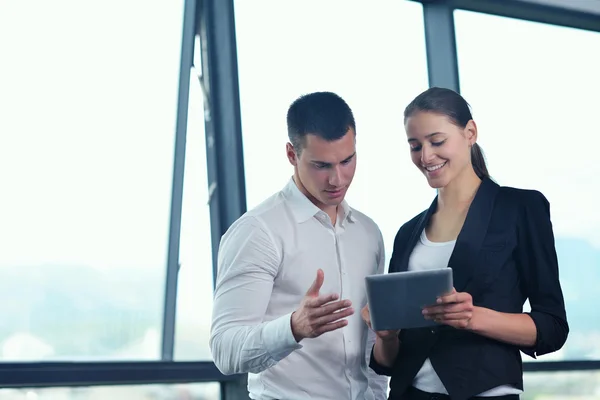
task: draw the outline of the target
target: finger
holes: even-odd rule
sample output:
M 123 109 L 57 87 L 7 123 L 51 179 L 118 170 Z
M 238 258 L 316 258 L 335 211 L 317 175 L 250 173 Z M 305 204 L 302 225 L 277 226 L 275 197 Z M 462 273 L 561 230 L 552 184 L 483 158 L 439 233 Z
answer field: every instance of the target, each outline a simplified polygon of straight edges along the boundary
M 445 297 L 450 296 L 458 292 L 456 290 L 453 286 L 452 290 L 443 294 L 436 299 L 438 304 L 439 303 L 441 298 L 442 299 Z
M 349 316 L 354 314 L 354 309 L 350 307 L 337 312 L 332 313 L 318 317 L 313 320 L 313 325 L 323 325 L 331 323 L 340 319 L 345 318 Z
M 315 337 L 319 336 L 325 333 L 345 327 L 348 323 L 348 321 L 346 320 L 338 320 L 340 321 L 333 322 L 328 324 L 322 325 L 314 331 Z
M 370 320 L 370 313 L 367 305 L 361 309 L 361 316 L 365 321 Z
M 342 300 L 331 303 L 325 305 L 311 310 L 311 316 L 318 317 L 338 312 L 351 306 L 352 304 L 350 300 Z
M 306 295 L 313 296 L 318 296 L 321 288 L 324 281 L 324 273 L 322 269 L 318 269 L 316 279 L 308 290 Z
M 425 319 L 430 320 L 436 320 L 444 317 L 447 314 L 442 310 L 444 309 L 437 309 L 433 310 L 423 310 L 423 315 Z
M 438 315 L 433 319 L 439 319 L 445 321 L 470 320 L 472 316 L 472 312 L 457 312 L 453 313 L 448 313 L 440 315 Z
M 423 315 L 428 315 L 443 314 L 461 312 L 468 311 L 472 310 L 472 306 L 470 304 L 463 302 L 459 303 L 450 303 L 438 306 L 428 307 L 423 310 Z
M 469 301 L 471 297 L 470 294 L 463 292 L 459 292 L 453 291 L 453 292 L 447 295 L 438 298 L 437 302 L 438 304 L 457 303 Z
M 367 325 L 370 329 L 371 327 L 370 314 L 368 306 L 368 304 L 361 309 L 361 316 L 363 320 Z
M 437 299 L 439 303 L 440 298 L 441 298 L 453 295 L 453 294 L 457 293 L 456 289 L 453 287 L 450 291 L 443 294 L 437 298 Z
M 434 315 L 443 314 L 446 306 L 442 305 L 438 306 L 433 306 L 427 307 L 422 310 L 422 314 L 425 315 Z
M 323 295 L 316 297 L 309 298 L 306 302 L 306 306 L 313 308 L 317 308 L 321 307 L 338 299 L 339 296 L 336 294 L 331 294 L 327 295 Z

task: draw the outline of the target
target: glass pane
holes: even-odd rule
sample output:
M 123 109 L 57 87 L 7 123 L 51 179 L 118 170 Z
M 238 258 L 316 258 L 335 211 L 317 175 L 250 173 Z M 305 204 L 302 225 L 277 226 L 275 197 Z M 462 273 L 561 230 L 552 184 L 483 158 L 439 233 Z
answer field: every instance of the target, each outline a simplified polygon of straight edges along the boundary
M 0 360 L 91 360 L 154 359 L 159 358 L 165 270 L 166 263 L 183 5 L 183 0 L 158 2 L 109 0 L 92 2 L 31 0 L 0 2 L 0 52 L 3 64 L 0 79 L 0 187 L 3 194 L 0 209 L 0 300 L 3 305 L 0 326 Z
M 584 31 L 456 10 L 457 45 L 462 92 L 473 107 L 475 119 L 479 128 L 479 141 L 486 153 L 491 174 L 500 184 L 541 190 L 550 201 L 562 282 L 571 332 L 566 345 L 558 352 L 539 359 L 598 359 L 600 355 L 597 344 L 600 336 L 600 319 L 592 316 L 597 315 L 596 297 L 597 283 L 600 279 L 600 215 L 597 204 L 597 192 L 600 186 L 600 166 L 595 160 L 600 142 L 597 126 L 597 102 L 594 95 L 600 91 L 600 59 L 596 50 L 600 47 L 600 34 Z
M 284 154 L 287 138 L 286 115 L 289 105 L 300 95 L 314 91 L 333 91 L 343 97 L 354 111 L 357 127 L 357 171 L 347 198 L 350 205 L 373 218 L 383 232 L 387 249 L 391 249 L 395 235 L 401 224 L 426 207 L 434 195 L 411 162 L 403 126 L 403 110 L 413 97 L 428 87 L 422 11 L 422 6 L 415 2 L 384 0 L 373 3 L 342 0 L 318 1 L 239 0 L 235 4 L 242 121 L 248 209 L 285 186 L 294 171 Z M 390 195 L 395 186 L 410 187 L 412 195 L 399 197 Z
M 72 388 L 17 389 L 0 389 L 0 400 L 104 400 L 108 399 L 117 400 L 220 400 L 220 383 L 203 383 L 201 384 L 182 384 L 160 385 L 126 386 L 78 387 Z
M 201 61 L 197 59 L 194 64 L 199 67 L 192 70 L 189 99 L 188 126 L 186 146 L 186 155 L 180 250 L 180 268 L 178 284 L 176 331 L 174 356 L 176 360 L 212 360 L 208 343 L 209 339 L 212 308 L 213 279 L 210 213 L 208 202 L 208 193 L 204 114 L 204 97 L 198 78 Z M 200 55 L 199 43 L 196 42 L 195 54 Z
M 525 391 L 520 400 L 600 400 L 600 372 L 596 371 L 573 371 L 575 372 L 529 373 L 524 373 L 524 381 Z

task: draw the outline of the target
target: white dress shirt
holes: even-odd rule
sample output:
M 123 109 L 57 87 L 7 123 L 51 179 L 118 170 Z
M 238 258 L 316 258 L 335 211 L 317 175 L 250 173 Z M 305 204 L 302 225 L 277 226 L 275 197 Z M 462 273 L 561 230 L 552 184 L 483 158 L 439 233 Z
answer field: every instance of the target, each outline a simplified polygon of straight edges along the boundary
M 223 237 L 219 248 L 217 281 L 214 298 L 210 345 L 215 364 L 223 374 L 248 373 L 248 388 L 251 399 L 326 399 L 379 400 L 387 398 L 387 378 L 376 374 L 367 367 L 375 336 L 361 319 L 360 310 L 366 303 L 365 276 L 383 272 L 385 261 L 383 241 L 379 228 L 370 218 L 342 203 L 334 227 L 328 216 L 300 192 L 292 178 L 285 188 L 245 214 L 232 225 Z M 341 299 L 350 299 L 355 311 L 343 328 L 297 343 L 291 331 L 291 314 L 297 309 L 320 269 L 324 270 L 324 281 L 320 294 L 338 293 Z

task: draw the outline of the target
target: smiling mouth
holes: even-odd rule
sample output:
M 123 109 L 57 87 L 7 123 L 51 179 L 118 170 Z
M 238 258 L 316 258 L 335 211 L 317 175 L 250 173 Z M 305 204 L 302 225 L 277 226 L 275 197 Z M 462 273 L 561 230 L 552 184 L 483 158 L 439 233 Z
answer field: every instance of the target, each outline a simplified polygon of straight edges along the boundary
M 424 166 L 425 170 L 429 172 L 432 172 L 437 170 L 441 168 L 446 165 L 447 161 L 446 162 L 439 164 L 431 166 Z

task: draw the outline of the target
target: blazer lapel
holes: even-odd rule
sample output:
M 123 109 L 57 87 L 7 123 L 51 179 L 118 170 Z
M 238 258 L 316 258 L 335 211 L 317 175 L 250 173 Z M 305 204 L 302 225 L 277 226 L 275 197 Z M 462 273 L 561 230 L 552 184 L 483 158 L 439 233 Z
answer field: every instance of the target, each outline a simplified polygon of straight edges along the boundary
M 402 259 L 399 265 L 399 272 L 403 272 L 408 270 L 408 265 L 411 254 L 418 241 L 423 230 L 427 225 L 432 214 L 436 211 L 437 205 L 437 196 L 436 196 L 430 206 L 428 210 L 425 211 L 416 226 L 413 230 L 408 243 L 407 244 L 403 253 Z
M 472 277 L 477 255 L 480 250 L 487 231 L 492 214 L 495 198 L 500 186 L 488 178 L 483 180 L 470 206 L 463 226 L 457 240 L 449 261 L 448 266 L 453 269 L 453 281 L 455 289 L 460 292 L 465 291 Z M 422 232 L 428 224 L 432 214 L 436 211 L 438 198 L 436 195 L 428 210 L 422 216 L 415 227 L 405 248 L 399 267 L 398 272 L 407 271 L 410 256 L 419 239 Z
M 488 178 L 483 180 L 470 206 L 463 226 L 456 241 L 455 247 L 450 258 L 448 266 L 453 269 L 454 288 L 459 292 L 467 291 L 468 286 L 476 267 L 475 263 L 485 237 L 492 214 L 495 200 L 499 185 Z

